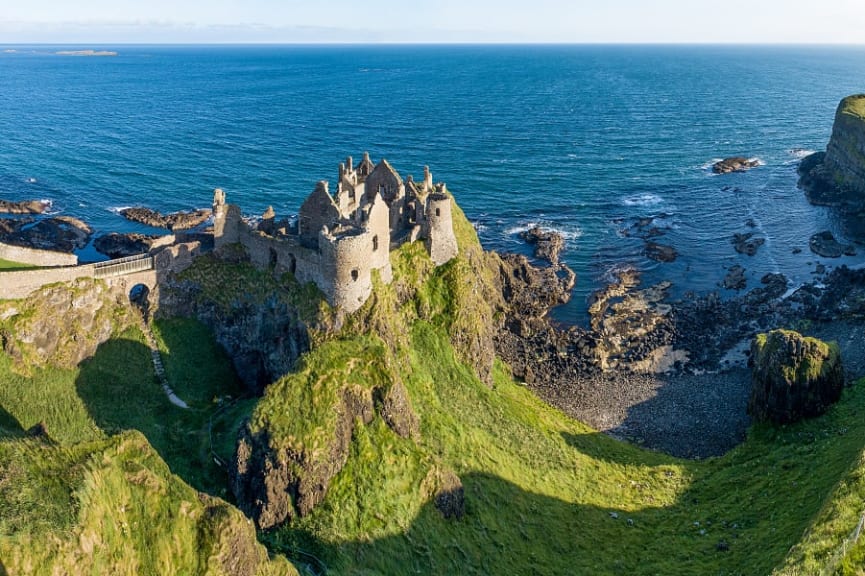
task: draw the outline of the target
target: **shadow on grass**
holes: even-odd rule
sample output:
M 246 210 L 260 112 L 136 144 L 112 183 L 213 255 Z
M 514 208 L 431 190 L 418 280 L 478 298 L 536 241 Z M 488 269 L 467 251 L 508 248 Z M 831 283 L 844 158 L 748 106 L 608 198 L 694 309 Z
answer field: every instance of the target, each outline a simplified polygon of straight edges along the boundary
M 608 464 L 601 480 L 607 483 L 603 503 L 590 487 L 555 490 L 561 497 L 532 492 L 532 488 L 485 472 L 462 473 L 467 511 L 461 521 L 445 520 L 431 501 L 404 527 L 361 506 L 356 510 L 316 511 L 295 525 L 263 535 L 265 541 L 276 552 L 309 551 L 323 560 L 331 573 L 350 574 L 709 574 L 767 574 L 782 563 L 791 547 L 799 541 L 828 498 L 858 460 L 865 443 L 865 385 L 846 392 L 844 400 L 827 415 L 789 426 L 754 426 L 747 441 L 721 458 L 698 461 L 678 461 L 665 456 L 607 447 L 613 440 L 601 434 L 562 435 L 573 449 L 605 457 Z M 318 534 L 341 532 L 328 527 L 332 521 L 343 527 L 342 533 L 357 533 L 344 525 L 361 524 L 367 533 L 389 530 L 393 535 L 353 540 L 322 541 Z M 636 466 L 642 467 L 639 474 L 628 473 Z
M 1 406 L 0 407 L 0 439 L 10 438 L 14 438 L 22 436 L 24 432 L 18 421 Z M 2 565 L 0 565 L 0 569 L 2 569 Z M 0 574 L 4 573 L 0 570 Z
M 212 442 L 221 446 L 229 443 L 221 436 L 236 433 L 235 427 L 220 420 L 225 414 L 216 403 L 197 403 L 187 410 L 177 407 L 170 403 L 157 379 L 152 363 L 150 349 L 141 342 L 124 338 L 116 338 L 108 341 L 99 346 L 95 355 L 80 365 L 80 372 L 76 382 L 77 392 L 96 424 L 105 432 L 110 434 L 129 429 L 136 429 L 143 433 L 174 473 L 196 489 L 224 498 L 229 498 L 226 472 L 215 463 L 211 453 L 210 422 L 213 417 L 215 434 Z M 167 366 L 174 361 L 169 355 L 163 354 L 163 361 Z

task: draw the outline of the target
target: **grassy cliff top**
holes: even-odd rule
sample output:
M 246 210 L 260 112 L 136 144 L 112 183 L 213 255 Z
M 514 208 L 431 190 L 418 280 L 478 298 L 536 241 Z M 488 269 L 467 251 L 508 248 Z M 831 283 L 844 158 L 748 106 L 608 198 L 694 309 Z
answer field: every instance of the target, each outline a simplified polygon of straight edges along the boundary
M 849 96 L 843 99 L 839 105 L 839 113 L 846 114 L 865 120 L 865 94 L 858 94 Z

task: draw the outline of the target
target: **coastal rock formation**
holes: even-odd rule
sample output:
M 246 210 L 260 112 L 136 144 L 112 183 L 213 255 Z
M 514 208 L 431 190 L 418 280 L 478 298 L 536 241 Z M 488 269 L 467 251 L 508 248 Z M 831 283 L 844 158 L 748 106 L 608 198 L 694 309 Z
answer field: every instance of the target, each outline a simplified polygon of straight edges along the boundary
M 846 211 L 859 212 L 865 209 L 865 94 L 857 94 L 842 99 L 836 111 L 831 138 L 825 152 L 818 152 L 803 159 L 799 166 L 800 182 L 809 200 L 814 204 L 836 206 Z
M 811 236 L 809 240 L 809 247 L 812 252 L 820 256 L 828 258 L 837 258 L 843 255 L 855 255 L 856 252 L 854 246 L 841 244 L 835 239 L 833 234 L 829 231 L 822 231 Z
M 231 358 L 237 374 L 251 393 L 260 395 L 266 386 L 291 371 L 297 359 L 311 347 L 307 326 L 299 319 L 297 310 L 274 294 L 261 302 L 237 301 L 227 308 L 207 299 L 196 298 L 195 293 L 200 289 L 197 283 L 189 281 L 177 281 L 161 291 L 160 314 L 166 316 L 194 317 L 213 330 L 216 340 L 226 351 Z
M 746 287 L 747 281 L 745 277 L 745 270 L 742 266 L 737 264 L 730 268 L 722 283 L 723 287 L 730 290 L 740 290 Z
M 11 244 L 32 248 L 62 252 L 71 252 L 84 248 L 88 243 L 93 232 L 90 226 L 77 218 L 66 216 L 59 216 L 52 218 L 36 220 L 28 218 L 5 220 L 0 225 L 0 241 Z
M 645 253 L 648 258 L 660 262 L 674 262 L 678 256 L 677 250 L 671 246 L 650 241 L 647 241 L 645 245 Z
M 47 364 L 65 368 L 73 368 L 86 358 L 91 357 L 99 345 L 109 339 L 112 334 L 133 322 L 135 316 L 131 306 L 118 304 L 105 285 L 97 281 L 82 278 L 71 283 L 44 287 L 27 298 L 0 303 L 0 319 L 6 320 L 13 329 L 5 332 L 0 329 L 0 347 L 23 371 Z
M 0 199 L 0 213 L 15 214 L 43 214 L 50 204 L 39 200 L 31 200 L 14 202 Z
M 753 232 L 749 232 L 745 233 L 734 233 L 731 242 L 735 248 L 736 252 L 750 256 L 754 256 L 760 246 L 762 246 L 765 242 L 765 238 L 761 237 L 755 237 Z
M 766 334 L 759 334 L 751 344 L 751 360 L 753 385 L 749 405 L 749 412 L 756 420 L 769 420 L 776 423 L 786 423 L 821 414 L 840 397 L 844 382 L 844 374 L 837 344 L 823 342 L 789 330 L 774 330 Z
M 712 171 L 717 174 L 725 174 L 733 172 L 743 172 L 760 165 L 759 160 L 740 156 L 726 158 L 714 163 L 712 167 Z
M 157 211 L 143 207 L 133 207 L 124 209 L 119 212 L 122 216 L 129 220 L 157 228 L 166 228 L 170 230 L 183 230 L 193 228 L 206 221 L 211 215 L 211 211 L 207 209 L 200 209 L 189 212 L 176 212 L 164 215 Z
M 301 438 L 275 439 L 266 423 L 251 421 L 240 430 L 234 465 L 230 469 L 232 489 L 240 508 L 264 530 L 307 514 L 324 499 L 331 481 L 348 460 L 353 435 L 357 427 L 370 425 L 378 415 L 390 426 L 399 421 L 393 429 L 400 436 L 417 434 L 417 417 L 412 411 L 407 394 L 397 374 L 386 367 L 386 361 L 377 355 L 360 370 L 367 371 L 365 377 L 386 369 L 390 381 L 379 386 L 366 386 L 341 382 L 317 383 L 321 402 L 326 404 L 320 412 L 312 411 L 322 419 L 306 414 L 311 420 L 302 425 L 308 433 L 311 426 L 318 439 L 313 446 L 304 445 Z M 301 380 L 310 376 L 302 371 L 272 385 L 278 387 L 305 385 Z M 343 358 L 348 361 L 344 370 L 352 370 L 356 358 Z
M 154 243 L 161 236 L 153 235 L 147 235 L 135 233 L 119 234 L 121 233 L 111 233 L 98 237 L 94 241 L 94 248 L 99 252 L 113 258 L 118 258 L 130 256 L 147 252 L 153 247 Z
M 534 253 L 535 257 L 547 261 L 553 265 L 557 265 L 559 261 L 559 255 L 564 247 L 564 240 L 561 234 L 553 231 L 545 230 L 538 226 L 535 226 L 529 230 L 520 233 L 520 237 L 529 244 L 535 247 Z

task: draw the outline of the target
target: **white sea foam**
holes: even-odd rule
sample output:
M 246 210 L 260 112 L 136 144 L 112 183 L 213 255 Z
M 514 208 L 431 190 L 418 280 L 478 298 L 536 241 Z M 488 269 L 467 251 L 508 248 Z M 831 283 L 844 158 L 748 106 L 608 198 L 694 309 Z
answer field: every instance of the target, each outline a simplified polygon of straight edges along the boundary
M 752 157 L 747 159 L 750 162 L 756 162 L 757 167 L 758 166 L 764 166 L 766 165 L 765 161 L 758 157 Z
M 37 179 L 34 177 L 30 177 L 26 178 L 26 180 L 27 183 L 32 184 L 37 183 Z
M 788 154 L 792 156 L 796 159 L 801 159 L 806 157 L 816 152 L 810 149 L 800 148 L 793 148 L 788 150 Z
M 505 234 L 509 236 L 514 236 L 532 229 L 538 227 L 545 232 L 553 232 L 557 233 L 565 240 L 572 241 L 582 237 L 583 233 L 582 229 L 576 226 L 561 226 L 548 221 L 529 221 L 510 227 L 505 230 Z
M 654 194 L 646 193 L 636 196 L 627 197 L 623 199 L 622 202 L 625 206 L 651 206 L 659 204 L 663 202 L 662 198 Z
M 709 170 L 718 162 L 722 161 L 724 159 L 722 158 L 714 158 L 710 160 L 699 166 L 700 170 Z
M 132 206 L 119 206 L 115 207 L 108 207 L 107 210 L 115 214 L 121 215 L 120 214 L 121 212 L 130 208 L 132 208 Z

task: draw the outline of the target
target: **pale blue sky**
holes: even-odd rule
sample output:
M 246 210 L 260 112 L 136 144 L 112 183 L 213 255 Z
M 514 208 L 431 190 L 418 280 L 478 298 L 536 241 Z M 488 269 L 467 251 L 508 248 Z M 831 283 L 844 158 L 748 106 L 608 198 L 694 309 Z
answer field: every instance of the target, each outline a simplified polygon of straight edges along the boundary
M 82 43 L 161 42 L 589 42 L 640 43 L 663 42 L 686 43 L 865 43 L 865 0 L 521 0 L 219 0 L 89 0 L 80 3 L 67 0 L 0 0 L 0 44 L 31 42 Z

